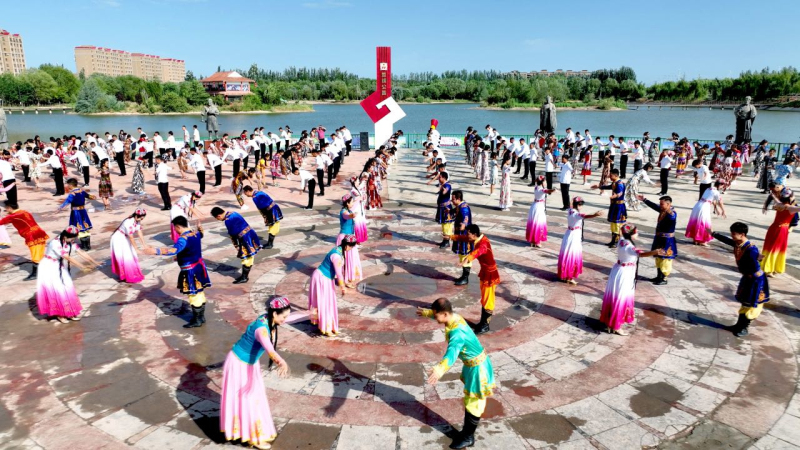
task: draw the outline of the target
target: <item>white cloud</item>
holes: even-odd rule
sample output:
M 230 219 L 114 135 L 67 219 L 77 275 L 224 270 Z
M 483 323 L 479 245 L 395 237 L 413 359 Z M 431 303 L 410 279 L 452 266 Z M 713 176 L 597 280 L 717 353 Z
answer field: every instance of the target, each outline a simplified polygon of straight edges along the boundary
M 535 38 L 533 39 L 527 39 L 523 41 L 524 45 L 530 48 L 538 50 L 542 50 L 550 47 L 551 43 L 547 39 L 541 38 Z
M 348 2 L 332 0 L 325 0 L 318 2 L 310 2 L 302 3 L 302 7 L 310 9 L 324 9 L 347 8 L 354 6 L 352 3 Z
M 115 8 L 122 6 L 121 2 L 116 0 L 95 0 L 95 3 L 100 6 L 110 7 Z

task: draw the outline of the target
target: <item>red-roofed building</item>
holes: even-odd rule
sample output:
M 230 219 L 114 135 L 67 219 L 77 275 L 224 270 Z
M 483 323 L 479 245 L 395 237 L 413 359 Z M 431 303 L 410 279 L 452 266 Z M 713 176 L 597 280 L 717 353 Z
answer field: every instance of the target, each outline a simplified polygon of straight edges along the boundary
M 25 57 L 22 39 L 19 34 L 13 34 L 5 30 L 0 29 L 0 73 L 5 73 L 20 74 L 26 70 L 26 66 Z
M 252 88 L 256 86 L 255 80 L 244 77 L 236 71 L 229 71 L 227 72 L 217 72 L 201 81 L 206 91 L 211 95 L 221 95 L 227 100 L 231 100 L 252 94 Z

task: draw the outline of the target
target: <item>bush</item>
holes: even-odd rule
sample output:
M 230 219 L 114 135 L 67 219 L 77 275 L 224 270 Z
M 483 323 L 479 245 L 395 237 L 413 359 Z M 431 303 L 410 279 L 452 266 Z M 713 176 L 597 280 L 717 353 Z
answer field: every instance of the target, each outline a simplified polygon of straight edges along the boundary
M 119 102 L 114 96 L 104 93 L 100 87 L 96 79 L 88 78 L 84 83 L 77 95 L 77 100 L 75 106 L 75 111 L 79 113 L 94 113 L 112 111 L 121 111 L 125 107 L 123 103 Z
M 163 111 L 166 112 L 187 112 L 191 109 L 185 98 L 181 97 L 177 93 L 173 92 L 168 92 L 162 96 L 160 103 Z

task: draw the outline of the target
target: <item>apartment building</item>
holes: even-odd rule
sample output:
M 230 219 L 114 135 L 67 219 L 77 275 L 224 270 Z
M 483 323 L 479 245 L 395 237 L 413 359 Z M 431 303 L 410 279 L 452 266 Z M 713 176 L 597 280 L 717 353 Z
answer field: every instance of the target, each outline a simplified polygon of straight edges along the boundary
M 180 82 L 185 80 L 185 61 L 171 58 L 162 58 L 158 56 L 141 53 L 132 53 L 125 51 L 93 46 L 79 46 L 74 48 L 77 73 L 83 71 L 86 76 L 96 73 L 112 76 L 131 75 L 145 79 L 157 79 L 163 82 Z
M 5 73 L 20 74 L 26 70 L 25 55 L 23 46 L 22 37 L 18 34 L 13 34 L 0 28 L 0 73 Z

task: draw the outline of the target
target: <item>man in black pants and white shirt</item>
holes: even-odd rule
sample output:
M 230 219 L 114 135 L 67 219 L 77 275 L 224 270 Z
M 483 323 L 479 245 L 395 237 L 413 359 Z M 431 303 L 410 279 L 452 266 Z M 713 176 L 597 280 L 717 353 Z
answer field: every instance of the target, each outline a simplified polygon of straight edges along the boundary
M 124 147 L 124 143 L 119 139 L 117 135 L 113 135 L 111 139 L 111 146 L 114 153 L 114 157 L 120 171 L 120 176 L 126 176 L 125 156 Z
M 343 136 L 343 137 L 345 144 L 345 155 L 349 156 L 352 148 L 352 135 L 350 131 L 345 127 L 347 126 L 342 126 L 341 129 Z
M 171 169 L 164 160 L 162 156 L 155 156 L 155 177 L 160 195 L 165 206 L 160 210 L 165 211 L 171 209 L 171 201 L 169 193 L 168 174 Z
M 64 185 L 64 175 L 60 159 L 55 155 L 53 149 L 48 149 L 46 153 L 50 156 L 44 164 L 44 165 L 52 168 L 54 180 L 55 180 L 56 190 L 55 194 L 52 196 L 62 196 L 65 194 Z M 88 164 L 88 158 L 87 161 Z
M 317 184 L 315 180 L 313 175 L 309 172 L 303 169 L 300 169 L 294 173 L 299 176 L 302 190 L 308 189 L 308 201 L 307 206 L 303 209 L 308 210 L 313 209 L 314 197 L 314 193 L 316 185 Z
M 28 147 L 26 147 L 15 145 L 16 150 L 14 154 L 20 165 L 24 176 L 23 182 L 31 182 L 30 171 L 31 157 L 37 158 L 36 155 L 29 151 Z
M 561 210 L 567 210 L 570 206 L 570 199 L 569 192 L 571 181 L 573 174 L 573 169 L 570 163 L 567 155 L 562 155 L 561 160 L 560 171 L 558 177 L 562 199 L 562 206 Z
M 89 169 L 90 163 L 88 158 L 83 151 L 78 150 L 75 153 L 67 158 L 71 161 L 77 160 L 79 165 L 80 165 L 84 181 L 84 186 L 88 186 L 90 178 L 89 177 Z
M 104 161 L 109 161 L 109 156 L 105 149 L 99 145 L 94 142 L 90 142 L 90 152 L 93 152 L 97 157 L 98 167 L 102 167 Z
M 203 153 L 206 160 L 211 167 L 214 171 L 215 179 L 214 187 L 220 186 L 222 182 L 222 169 L 223 161 L 219 156 L 214 153 L 210 153 L 206 148 Z
M 191 156 L 190 158 L 189 165 L 195 170 L 200 187 L 199 190 L 201 193 L 205 194 L 205 172 L 206 168 L 201 155 L 197 154 L 197 148 L 191 148 L 190 152 Z
M 328 157 L 324 154 L 315 148 L 312 152 L 312 156 L 314 157 L 316 169 L 317 185 L 320 191 L 318 196 L 323 196 L 325 184 L 324 183 L 324 177 L 326 168 L 332 163 Z
M 659 163 L 660 173 L 661 193 L 656 195 L 662 196 L 667 195 L 668 191 L 668 183 L 670 168 L 671 170 L 672 160 L 671 153 L 668 153 L 663 156 Z
M 712 183 L 712 175 L 707 165 L 703 163 L 702 159 L 696 159 L 692 164 L 694 168 L 699 185 L 699 196 L 698 200 L 701 200 L 705 191 L 711 187 Z
M 2 184 L 4 188 L 11 185 L 15 185 L 5 192 L 8 201 L 14 203 L 18 203 L 17 192 L 17 188 L 15 184 L 15 176 L 10 162 L 11 154 L 8 150 L 2 150 L 2 157 L 0 160 L 0 175 L 2 175 Z

